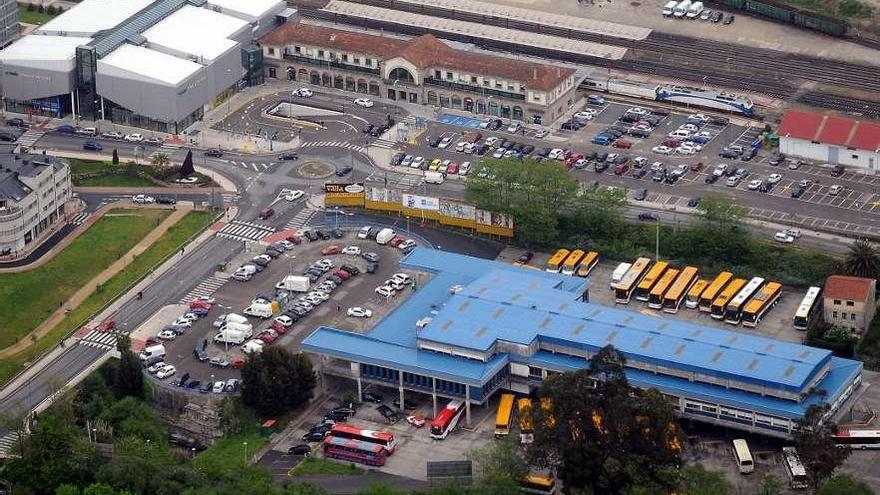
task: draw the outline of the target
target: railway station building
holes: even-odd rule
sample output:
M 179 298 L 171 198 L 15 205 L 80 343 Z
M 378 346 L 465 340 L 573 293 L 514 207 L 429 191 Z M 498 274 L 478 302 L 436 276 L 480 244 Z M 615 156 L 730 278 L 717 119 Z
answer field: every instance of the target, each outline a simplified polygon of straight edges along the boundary
M 260 52 L 253 42 L 280 23 L 286 8 L 283 0 L 84 0 L 0 52 L 1 76 L 6 111 L 55 117 L 69 116 L 89 121 L 108 120 L 116 123 L 177 134 L 202 117 L 205 112 L 242 87 L 262 82 Z
M 538 123 L 556 121 L 575 101 L 577 83 L 573 69 L 457 49 L 428 34 L 411 39 L 376 35 L 295 22 L 286 22 L 261 39 L 266 78 L 294 81 L 344 90 L 377 98 L 466 111 L 479 116 L 492 116 Z
M 880 122 L 857 120 L 846 117 L 795 110 L 787 110 L 784 115 L 778 130 L 780 141 L 779 151 L 790 156 L 813 160 L 834 165 L 840 164 L 852 169 L 874 174 L 880 172 Z
M 403 258 L 402 266 L 416 271 L 417 290 L 366 334 L 320 326 L 301 343 L 304 351 L 312 355 L 322 382 L 330 375 L 356 382 L 359 394 L 369 383 L 397 389 L 402 404 L 407 392 L 432 396 L 435 416 L 444 399 L 466 400 L 466 421 L 470 422 L 470 407 L 485 405 L 502 389 L 529 395 L 550 375 L 584 368 L 595 353 L 610 343 L 626 356 L 626 374 L 632 385 L 661 391 L 680 417 L 776 437 L 789 437 L 796 422 L 812 404 L 828 403 L 835 415 L 861 387 L 862 363 L 835 357 L 826 350 L 589 303 L 589 280 L 523 268 L 438 250 L 418 248 Z

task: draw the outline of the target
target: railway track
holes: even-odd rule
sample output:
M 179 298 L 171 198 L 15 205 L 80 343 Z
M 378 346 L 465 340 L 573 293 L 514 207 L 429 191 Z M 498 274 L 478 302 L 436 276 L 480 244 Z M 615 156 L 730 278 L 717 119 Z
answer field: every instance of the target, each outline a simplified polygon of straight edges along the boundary
M 347 0 L 356 3 L 437 17 L 477 23 L 624 47 L 631 49 L 623 61 L 614 62 L 613 67 L 639 72 L 702 82 L 706 77 L 717 84 L 750 91 L 757 91 L 775 97 L 789 97 L 804 81 L 833 86 L 880 92 L 880 67 L 835 61 L 778 51 L 723 43 L 654 31 L 645 40 L 631 40 L 499 16 L 458 11 L 430 5 L 415 4 L 393 0 Z M 830 109 L 842 106 L 865 107 L 864 100 L 854 99 L 848 105 L 842 95 L 824 99 L 816 97 L 814 101 L 827 101 Z M 494 40 L 473 39 L 469 42 L 492 49 L 504 49 L 530 54 L 524 47 L 506 47 Z M 609 63 L 604 60 L 583 61 L 573 57 L 551 56 L 556 59 L 608 67 Z M 371 20 L 380 29 L 393 29 L 393 23 Z M 349 18 L 347 23 L 365 26 L 365 22 Z M 731 71 L 744 72 L 742 76 L 731 75 Z M 306 15 L 312 16 L 315 10 L 311 9 Z M 728 74 L 720 75 L 726 69 Z M 676 66 L 667 62 L 674 61 Z

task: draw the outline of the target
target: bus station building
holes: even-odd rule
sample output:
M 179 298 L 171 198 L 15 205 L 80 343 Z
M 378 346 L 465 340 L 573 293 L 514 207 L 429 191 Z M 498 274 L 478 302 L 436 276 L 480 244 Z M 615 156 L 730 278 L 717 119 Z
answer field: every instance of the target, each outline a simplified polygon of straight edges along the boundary
M 418 248 L 404 258 L 401 266 L 417 271 L 417 291 L 370 330 L 362 334 L 320 326 L 301 343 L 304 351 L 312 355 L 322 382 L 327 374 L 356 381 L 359 395 L 367 383 L 397 388 L 402 404 L 406 391 L 431 395 L 436 416 L 439 399 L 467 399 L 466 422 L 470 423 L 470 406 L 486 404 L 501 389 L 529 395 L 551 374 L 583 369 L 594 354 L 609 343 L 626 356 L 626 375 L 633 386 L 658 389 L 669 399 L 679 417 L 777 437 L 788 437 L 809 406 L 828 402 L 833 416 L 861 386 L 863 363 L 835 357 L 827 350 L 588 303 L 589 280 L 534 270 L 438 250 Z

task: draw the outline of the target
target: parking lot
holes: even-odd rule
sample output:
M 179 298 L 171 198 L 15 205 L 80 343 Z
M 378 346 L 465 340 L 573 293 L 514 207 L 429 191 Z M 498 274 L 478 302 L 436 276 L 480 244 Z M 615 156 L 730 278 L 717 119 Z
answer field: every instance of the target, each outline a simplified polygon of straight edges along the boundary
M 267 263 L 264 269 L 248 281 L 240 281 L 231 278 L 213 294 L 213 306 L 207 315 L 192 322 L 192 327 L 182 329 L 182 333 L 172 339 L 158 339 L 166 348 L 164 363 L 176 367 L 176 373 L 163 380 L 170 383 L 187 374 L 191 380 L 200 380 L 203 384 L 209 381 L 239 378 L 237 367 L 245 357 L 242 345 L 214 342 L 214 336 L 220 331 L 214 320 L 223 314 L 234 313 L 239 315 L 259 297 L 279 300 L 282 312 L 291 309 L 300 293 L 293 292 L 286 298 L 276 296 L 276 285 L 288 275 L 300 275 L 318 260 L 327 259 L 333 262 L 334 267 L 310 285 L 312 289 L 331 276 L 342 265 L 353 265 L 360 273 L 345 280 L 329 294 L 329 298 L 286 328 L 277 324 L 273 325 L 273 319 L 247 316 L 247 323 L 252 326 L 253 341 L 271 328 L 279 334 L 264 345 L 280 345 L 297 352 L 301 340 L 317 327 L 324 325 L 352 331 L 363 331 L 407 297 L 411 292 L 400 287 L 388 297 L 378 295 L 374 289 L 385 284 L 394 274 L 405 273 L 415 278 L 415 272 L 400 269 L 399 262 L 404 252 L 395 247 L 378 245 L 374 240 L 356 238 L 356 230 L 343 230 L 344 237 L 310 242 L 306 240 Z M 180 304 L 166 307 L 137 330 L 134 339 L 144 340 L 156 334 L 191 309 L 188 305 Z M 238 257 L 230 261 L 228 271 L 233 271 L 264 251 L 260 248 L 243 251 Z M 361 255 L 369 252 L 379 255 L 374 274 L 366 272 L 369 262 Z M 353 245 L 361 249 L 361 254 L 327 254 L 335 245 L 340 250 Z M 204 360 L 199 360 L 194 351 L 204 338 L 206 342 Z M 371 316 L 349 316 L 349 308 L 360 307 Z

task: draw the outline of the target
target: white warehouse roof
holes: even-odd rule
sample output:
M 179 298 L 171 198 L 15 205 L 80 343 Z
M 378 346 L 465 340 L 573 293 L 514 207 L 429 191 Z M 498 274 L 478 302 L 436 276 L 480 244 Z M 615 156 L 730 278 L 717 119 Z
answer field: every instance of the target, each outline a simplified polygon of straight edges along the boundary
M 4 64 L 10 64 L 48 70 L 70 71 L 75 68 L 75 57 L 76 47 L 89 43 L 91 38 L 82 37 L 31 35 L 21 38 L 0 52 L 0 61 Z
M 238 44 L 228 38 L 249 27 L 249 23 L 241 19 L 221 14 L 207 9 L 186 5 L 142 34 L 151 45 L 157 45 L 182 54 L 193 55 L 210 61 L 215 59 Z
M 53 19 L 38 29 L 38 32 L 50 34 L 63 33 L 69 36 L 90 36 L 100 31 L 114 27 L 153 2 L 155 0 L 84 0 L 61 15 Z
M 265 15 L 273 10 L 280 10 L 287 5 L 283 0 L 208 0 L 208 5 L 219 7 L 223 10 L 227 10 L 231 13 L 235 13 L 240 14 L 240 17 L 253 21 L 261 18 Z
M 134 74 L 145 80 L 152 80 L 168 85 L 176 85 L 204 67 L 194 62 L 146 48 L 128 44 L 123 44 L 109 55 L 98 60 L 97 73 L 112 76 L 129 77 Z

